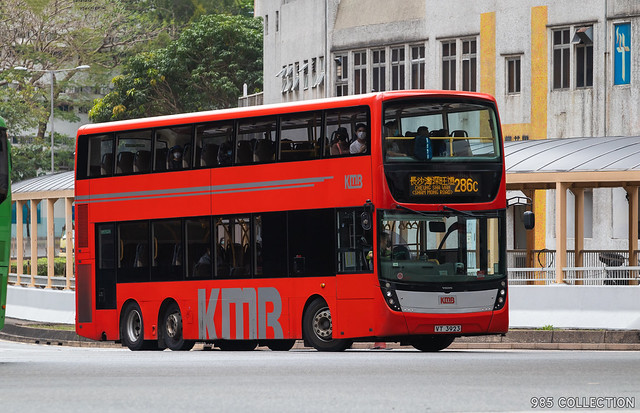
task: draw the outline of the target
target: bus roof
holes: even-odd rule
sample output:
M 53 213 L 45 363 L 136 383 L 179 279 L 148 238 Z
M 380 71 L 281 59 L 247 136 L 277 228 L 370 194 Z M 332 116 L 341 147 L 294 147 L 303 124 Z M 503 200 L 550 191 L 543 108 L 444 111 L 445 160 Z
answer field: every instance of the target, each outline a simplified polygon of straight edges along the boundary
M 82 135 L 124 130 L 141 129 L 199 122 L 205 122 L 253 116 L 265 116 L 291 112 L 309 111 L 323 109 L 370 104 L 375 101 L 422 96 L 431 97 L 448 97 L 471 98 L 490 101 L 495 103 L 493 96 L 481 93 L 446 90 L 406 90 L 396 91 L 380 92 L 358 95 L 281 103 L 264 105 L 207 111 L 151 117 L 84 125 L 78 129 L 78 136 Z

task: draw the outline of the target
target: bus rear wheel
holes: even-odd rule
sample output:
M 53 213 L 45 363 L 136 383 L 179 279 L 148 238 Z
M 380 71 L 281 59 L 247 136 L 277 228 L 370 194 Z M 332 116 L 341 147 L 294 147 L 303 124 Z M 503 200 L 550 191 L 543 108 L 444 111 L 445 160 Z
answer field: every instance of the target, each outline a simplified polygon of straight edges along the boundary
M 410 343 L 413 347 L 421 351 L 426 352 L 434 352 L 442 350 L 448 347 L 454 340 L 456 336 L 446 335 L 429 335 L 427 336 L 423 336 L 412 339 Z
M 145 349 L 146 347 L 144 340 L 144 325 L 140 306 L 134 302 L 130 302 L 123 309 L 121 320 L 120 332 L 122 343 L 131 350 L 134 351 Z
M 333 331 L 331 313 L 329 308 L 325 301 L 319 298 L 317 298 L 310 303 L 303 316 L 303 337 L 306 343 L 308 343 L 318 351 L 343 351 L 351 346 L 352 341 L 344 339 L 332 339 Z
M 196 344 L 190 340 L 185 340 L 183 336 L 183 330 L 182 319 L 180 309 L 176 302 L 171 302 L 164 312 L 161 325 L 162 331 L 162 337 L 166 346 L 173 351 L 188 351 Z

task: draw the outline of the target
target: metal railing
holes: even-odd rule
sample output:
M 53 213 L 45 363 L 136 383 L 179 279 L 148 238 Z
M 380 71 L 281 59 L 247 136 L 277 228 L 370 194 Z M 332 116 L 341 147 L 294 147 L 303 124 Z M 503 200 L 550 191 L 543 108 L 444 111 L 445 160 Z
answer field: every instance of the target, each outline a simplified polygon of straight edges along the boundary
M 583 266 L 575 268 L 575 251 L 567 251 L 567 267 L 563 268 L 563 282 L 570 285 L 599 285 L 603 286 L 614 285 L 640 285 L 640 266 L 628 266 L 628 251 L 622 250 L 592 250 L 583 252 Z M 510 285 L 548 285 L 556 283 L 555 250 L 533 250 L 535 267 L 526 267 L 526 250 L 511 250 L 507 252 L 508 277 Z M 9 283 L 13 285 L 30 286 L 41 288 L 47 287 L 50 278 L 46 276 L 34 276 L 32 285 L 32 276 L 28 274 L 21 274 L 19 285 L 17 281 L 18 277 L 16 273 L 9 273 Z M 67 281 L 65 276 L 52 276 L 51 281 L 51 288 L 64 289 Z M 70 279 L 71 289 L 75 289 L 75 277 Z
M 20 275 L 20 282 L 18 285 L 18 275 L 14 273 L 9 273 L 8 277 L 8 281 L 11 285 L 28 287 L 33 286 L 40 288 L 46 288 L 48 284 L 49 280 L 49 276 L 38 276 L 40 275 L 33 276 L 33 284 L 31 282 L 32 276 L 24 274 Z M 51 288 L 60 289 L 65 289 L 67 281 L 66 277 L 62 276 L 55 276 L 51 278 Z M 75 289 L 75 278 L 71 278 L 71 289 Z
M 596 250 L 582 251 L 582 266 L 575 267 L 575 251 L 568 250 L 567 255 L 567 266 L 563 268 L 562 279 L 564 283 L 571 285 L 638 285 L 639 281 L 640 266 L 628 266 L 628 250 Z M 534 265 L 533 269 L 526 267 L 526 250 L 512 250 L 507 252 L 507 259 L 509 280 L 512 285 L 546 285 L 556 283 L 555 264 L 555 250 L 532 250 Z M 636 257 L 640 252 L 635 251 Z

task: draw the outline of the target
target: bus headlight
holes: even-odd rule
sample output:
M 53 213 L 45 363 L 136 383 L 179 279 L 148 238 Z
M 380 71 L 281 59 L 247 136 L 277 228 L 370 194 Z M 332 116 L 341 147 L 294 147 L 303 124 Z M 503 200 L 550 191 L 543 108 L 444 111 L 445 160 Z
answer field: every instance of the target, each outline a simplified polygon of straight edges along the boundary
M 497 292 L 493 310 L 495 311 L 503 308 L 506 302 L 507 294 L 507 282 L 503 280 L 499 284 L 498 289 L 495 291 Z
M 384 285 L 381 285 L 381 289 L 384 298 L 387 304 L 392 310 L 397 311 L 401 311 L 401 307 L 400 307 L 398 298 L 393 285 L 387 281 Z

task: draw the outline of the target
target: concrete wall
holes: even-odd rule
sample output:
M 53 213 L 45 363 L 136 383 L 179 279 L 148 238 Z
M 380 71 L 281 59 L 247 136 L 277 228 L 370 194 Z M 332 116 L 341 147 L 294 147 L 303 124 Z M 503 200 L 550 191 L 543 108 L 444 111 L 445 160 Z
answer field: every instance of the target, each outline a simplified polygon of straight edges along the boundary
M 70 290 L 64 291 L 47 289 L 8 286 L 6 317 L 27 320 L 49 323 L 54 323 L 75 324 L 75 292 Z
M 626 286 L 511 286 L 509 290 L 510 328 L 538 328 L 551 325 L 555 328 L 605 329 L 640 329 L 640 300 L 637 299 L 640 287 Z M 40 322 L 73 324 L 75 320 L 75 298 L 73 291 L 64 291 L 8 286 L 6 317 Z
M 549 286 L 509 286 L 510 328 L 538 328 L 551 325 L 555 328 L 608 329 L 640 329 L 640 299 L 638 301 L 639 287 L 631 286 L 580 286 L 553 285 Z

